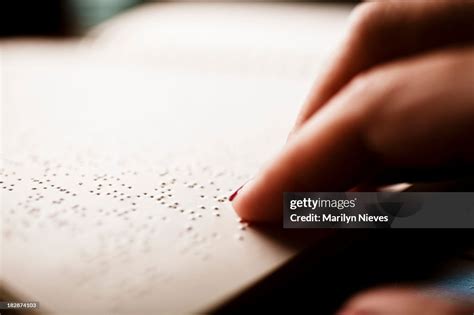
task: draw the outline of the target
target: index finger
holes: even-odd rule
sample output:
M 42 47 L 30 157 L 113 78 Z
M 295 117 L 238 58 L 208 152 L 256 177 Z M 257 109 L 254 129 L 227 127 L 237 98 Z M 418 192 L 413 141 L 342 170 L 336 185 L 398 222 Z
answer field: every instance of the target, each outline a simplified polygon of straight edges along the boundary
M 472 122 L 474 117 L 472 88 L 473 84 L 474 52 L 471 47 L 434 52 L 389 64 L 357 78 L 348 85 L 315 115 L 310 118 L 287 144 L 281 153 L 251 182 L 246 185 L 233 201 L 234 208 L 245 220 L 262 221 L 281 218 L 283 192 L 326 191 L 347 191 L 385 166 L 391 169 L 405 167 L 420 169 L 474 165 L 474 149 L 469 137 L 473 132 Z
M 356 184 L 373 163 L 372 155 L 365 145 L 361 135 L 363 113 L 355 107 L 343 111 L 339 110 L 353 97 L 350 93 L 346 93 L 335 101 L 338 103 L 326 106 L 316 115 L 311 118 L 285 147 L 281 153 L 254 179 L 245 184 L 233 199 L 233 206 L 242 218 L 257 221 L 267 221 L 281 218 L 282 192 L 289 191 L 344 191 Z

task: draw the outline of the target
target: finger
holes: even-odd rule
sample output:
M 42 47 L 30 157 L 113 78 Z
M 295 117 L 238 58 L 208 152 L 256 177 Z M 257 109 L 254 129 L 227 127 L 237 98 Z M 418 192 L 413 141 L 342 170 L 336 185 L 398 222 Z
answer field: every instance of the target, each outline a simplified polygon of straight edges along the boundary
M 474 147 L 471 135 L 474 131 L 474 105 L 472 90 L 474 83 L 474 50 L 467 48 L 446 51 L 392 63 L 357 78 L 339 93 L 322 109 L 308 121 L 275 159 L 238 193 L 233 202 L 234 207 L 243 218 L 254 221 L 262 221 L 281 218 L 282 193 L 286 191 L 345 191 L 356 185 L 372 172 L 382 166 L 397 167 L 435 167 L 453 163 L 473 163 Z
M 446 0 L 442 1 L 376 1 L 363 4 L 353 11 L 349 31 L 338 52 L 332 60 L 326 70 L 321 74 L 310 95 L 299 114 L 292 132 L 293 133 L 334 95 L 356 75 L 379 64 L 437 48 L 474 41 L 474 1 L 461 1 Z
M 433 315 L 470 314 L 473 306 L 457 301 L 451 300 L 438 296 L 429 295 L 414 288 L 406 287 L 387 287 L 370 290 L 362 293 L 352 298 L 337 314 L 342 315 L 373 314 L 373 315 L 382 314 L 416 314 L 420 315 L 425 314 Z

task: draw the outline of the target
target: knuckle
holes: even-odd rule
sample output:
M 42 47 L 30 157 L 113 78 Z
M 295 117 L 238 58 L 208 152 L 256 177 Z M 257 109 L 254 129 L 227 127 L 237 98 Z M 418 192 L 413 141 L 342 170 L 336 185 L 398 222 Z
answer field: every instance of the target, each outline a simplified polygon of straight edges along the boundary
M 373 71 L 365 71 L 360 73 L 354 78 L 350 81 L 348 86 L 350 90 L 351 90 L 355 93 L 364 93 L 368 91 L 373 84 L 375 80 L 374 78 L 375 76 Z
M 395 93 L 400 87 L 398 77 L 392 73 L 389 69 L 381 68 L 375 68 L 362 72 L 350 81 L 348 87 L 352 93 L 371 101 L 363 103 L 367 106 L 372 105 L 373 102 L 378 103 L 377 100 L 384 99 Z
M 385 151 L 385 146 L 390 144 L 386 140 L 392 138 L 394 129 L 404 118 L 405 113 L 400 111 L 394 111 L 391 103 L 398 98 L 397 95 L 400 95 L 405 87 L 405 79 L 390 69 L 377 69 L 369 70 L 356 76 L 349 84 L 351 98 L 359 101 L 354 102 L 358 105 L 357 111 L 365 127 L 363 131 L 366 145 L 369 149 L 375 152 Z
M 444 104 L 467 104 L 471 99 L 474 76 L 468 75 L 474 68 L 474 50 L 470 49 L 451 50 L 426 56 L 402 63 L 382 65 L 368 70 L 356 76 L 348 85 L 350 100 L 354 103 L 362 123 L 361 135 L 367 149 L 387 159 L 403 161 L 405 158 L 409 159 L 408 151 L 415 153 L 423 149 L 422 140 L 431 138 L 426 135 L 431 134 L 438 123 L 444 119 L 443 112 Z M 474 111 L 463 105 L 463 112 L 474 116 Z M 427 115 L 431 116 L 430 120 L 421 119 Z

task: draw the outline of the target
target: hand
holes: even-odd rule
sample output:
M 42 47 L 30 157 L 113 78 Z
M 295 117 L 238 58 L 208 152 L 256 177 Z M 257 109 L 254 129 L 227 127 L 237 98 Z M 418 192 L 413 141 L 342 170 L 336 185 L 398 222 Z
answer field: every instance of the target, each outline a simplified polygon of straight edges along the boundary
M 442 175 L 474 166 L 474 0 L 440 0 L 436 1 L 379 1 L 362 4 L 353 11 L 348 33 L 335 57 L 314 87 L 307 103 L 303 106 L 285 147 L 256 177 L 242 188 L 233 200 L 233 206 L 242 218 L 253 221 L 266 221 L 280 218 L 284 191 L 345 191 L 369 182 L 376 184 L 388 181 L 400 182 L 414 179 L 408 176 L 427 175 Z
M 380 314 L 389 315 L 397 315 L 401 314 L 410 315 L 453 315 L 472 314 L 474 309 L 474 305 L 453 298 L 449 299 L 440 295 L 424 293 L 414 288 L 397 286 L 399 287 L 385 287 L 374 289 L 360 293 L 350 299 L 336 315 L 376 315 Z

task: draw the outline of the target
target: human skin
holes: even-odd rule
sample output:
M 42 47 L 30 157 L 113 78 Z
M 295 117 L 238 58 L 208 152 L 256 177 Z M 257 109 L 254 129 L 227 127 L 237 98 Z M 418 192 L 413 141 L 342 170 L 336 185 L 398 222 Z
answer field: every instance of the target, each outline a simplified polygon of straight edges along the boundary
M 337 314 L 338 315 L 411 315 L 471 315 L 474 308 L 473 304 L 464 303 L 457 301 L 424 293 L 415 288 L 407 287 L 383 287 L 366 291 L 358 294 L 350 299 Z
M 434 178 L 449 175 L 454 176 L 472 169 L 474 165 L 474 63 L 474 0 L 415 0 L 411 1 L 375 1 L 359 5 L 352 14 L 347 34 L 326 70 L 320 75 L 299 114 L 285 146 L 256 176 L 243 187 L 233 199 L 233 207 L 243 219 L 256 222 L 281 220 L 283 191 L 345 191 L 359 187 L 375 187 L 381 183 L 411 181 L 419 175 Z

